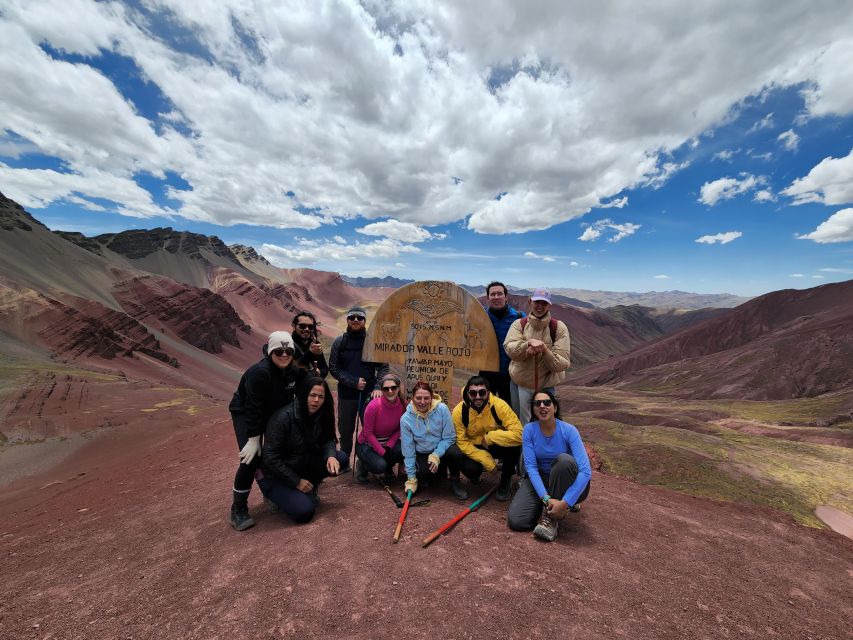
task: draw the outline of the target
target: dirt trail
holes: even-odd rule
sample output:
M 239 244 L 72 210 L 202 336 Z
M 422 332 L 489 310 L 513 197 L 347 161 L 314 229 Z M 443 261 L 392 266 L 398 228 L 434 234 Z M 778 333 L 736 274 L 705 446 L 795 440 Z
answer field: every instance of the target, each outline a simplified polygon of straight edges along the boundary
M 419 544 L 423 537 L 463 508 L 442 487 L 423 492 L 433 506 L 411 510 L 399 545 L 390 542 L 399 512 L 380 486 L 356 486 L 348 476 L 323 483 L 321 509 L 312 524 L 296 527 L 266 512 L 255 489 L 250 503 L 258 526 L 242 534 L 232 530 L 226 520 L 236 454 L 225 414 L 182 426 L 154 424 L 130 433 L 117 430 L 75 451 L 58 468 L 5 487 L 0 502 L 0 554 L 0 638 L 300 638 L 321 637 L 490 638 L 566 637 L 685 638 L 808 638 L 834 640 L 853 637 L 853 542 L 835 533 L 796 527 L 787 516 L 756 507 L 722 504 L 643 486 L 595 473 L 590 499 L 551 545 L 505 528 L 506 504 L 491 502 L 425 550 Z

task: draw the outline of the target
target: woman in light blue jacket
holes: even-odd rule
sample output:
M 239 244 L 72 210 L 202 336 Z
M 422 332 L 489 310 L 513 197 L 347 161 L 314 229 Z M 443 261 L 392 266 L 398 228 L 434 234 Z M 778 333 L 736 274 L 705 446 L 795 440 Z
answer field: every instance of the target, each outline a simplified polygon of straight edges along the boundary
M 402 449 L 407 478 L 405 485 L 406 491 L 417 492 L 419 479 L 422 487 L 427 487 L 431 477 L 444 477 L 449 467 L 451 477 L 458 477 L 460 471 L 454 460 L 449 457 L 445 460 L 442 459 L 448 448 L 455 443 L 456 435 L 450 411 L 427 382 L 419 381 L 412 390 L 412 399 L 400 421 Z

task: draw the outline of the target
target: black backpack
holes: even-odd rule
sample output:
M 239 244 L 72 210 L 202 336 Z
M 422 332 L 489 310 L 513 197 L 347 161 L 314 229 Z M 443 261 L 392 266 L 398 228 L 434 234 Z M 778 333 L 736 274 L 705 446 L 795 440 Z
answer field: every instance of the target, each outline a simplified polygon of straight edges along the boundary
M 462 412 L 462 420 L 463 426 L 467 429 L 469 422 L 469 414 L 470 408 L 467 403 L 463 403 Z M 498 416 L 494 405 L 493 403 L 490 407 L 492 415 L 496 423 L 499 428 L 503 427 L 503 423 Z

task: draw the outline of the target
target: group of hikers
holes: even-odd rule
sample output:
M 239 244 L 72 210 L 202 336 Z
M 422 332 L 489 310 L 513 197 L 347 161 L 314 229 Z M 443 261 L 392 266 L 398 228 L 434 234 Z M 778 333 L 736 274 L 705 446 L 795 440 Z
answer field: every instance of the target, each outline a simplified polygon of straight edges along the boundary
M 396 480 L 395 467 L 405 472 L 405 491 L 413 493 L 449 476 L 450 491 L 459 501 L 469 498 L 461 476 L 478 485 L 482 474 L 500 467 L 500 479 L 495 496 L 500 502 L 512 499 L 507 514 L 508 526 L 548 541 L 556 540 L 560 520 L 576 510 L 589 493 L 591 467 L 577 428 L 562 420 L 555 387 L 569 367 L 569 333 L 564 323 L 550 317 L 551 295 L 546 289 L 536 289 L 529 299 L 529 316 L 509 306 L 507 287 L 498 281 L 487 286 L 487 312 L 499 341 L 500 369 L 496 372 L 483 371 L 467 380 L 461 399 L 452 412 L 427 381 L 419 381 L 408 391 L 387 364 L 362 361 L 367 316 L 363 307 L 353 307 L 346 313 L 347 331 L 333 341 L 327 364 L 318 335 L 317 319 L 310 311 L 299 311 L 292 320 L 292 331 L 273 331 L 263 349 L 264 358 L 245 371 L 229 406 L 239 449 L 239 466 L 235 476 L 230 521 L 239 532 L 255 525 L 247 507 L 252 484 L 256 481 L 268 506 L 300 524 L 312 520 L 319 502 L 318 488 L 325 478 L 348 472 L 354 444 L 356 482 L 368 483 L 370 473 L 387 485 Z M 325 378 L 330 373 L 338 382 L 337 426 L 332 395 Z M 520 477 L 514 497 L 511 483 L 517 471 Z M 353 441 L 359 416 L 363 427 Z

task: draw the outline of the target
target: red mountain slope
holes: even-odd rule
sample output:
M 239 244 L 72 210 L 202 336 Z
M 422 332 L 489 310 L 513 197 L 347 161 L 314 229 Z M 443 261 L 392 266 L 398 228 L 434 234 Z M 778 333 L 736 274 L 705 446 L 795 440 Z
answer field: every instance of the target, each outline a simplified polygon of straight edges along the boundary
M 725 397 L 749 399 L 779 399 L 817 395 L 850 386 L 853 382 L 853 280 L 805 290 L 782 290 L 754 299 L 724 314 L 596 365 L 570 378 L 569 383 L 586 385 L 617 384 L 640 389 L 662 390 L 691 397 Z

